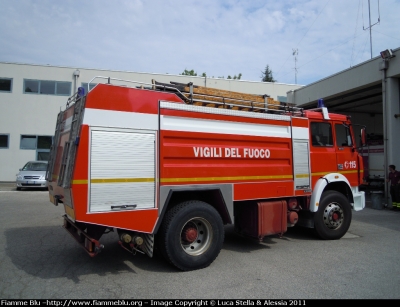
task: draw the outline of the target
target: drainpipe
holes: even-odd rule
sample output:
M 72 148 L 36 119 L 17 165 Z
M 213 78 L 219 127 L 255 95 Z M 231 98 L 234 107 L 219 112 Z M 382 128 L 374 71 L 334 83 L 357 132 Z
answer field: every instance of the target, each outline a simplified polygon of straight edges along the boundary
M 388 205 L 389 203 L 389 199 L 388 184 L 386 183 L 388 170 L 388 144 L 387 146 L 388 140 L 387 131 L 388 131 L 387 127 L 388 123 L 387 116 L 387 101 L 386 88 L 387 70 L 389 66 L 389 62 L 387 59 L 383 59 L 383 60 L 380 64 L 380 69 L 382 72 L 382 94 L 383 116 L 383 129 L 384 151 L 384 188 L 385 186 L 384 193 L 384 199 L 386 204 Z
M 77 79 L 78 79 L 80 75 L 80 71 L 78 70 L 79 69 L 75 70 L 73 74 L 74 78 L 74 89 L 73 93 L 76 93 L 77 91 Z

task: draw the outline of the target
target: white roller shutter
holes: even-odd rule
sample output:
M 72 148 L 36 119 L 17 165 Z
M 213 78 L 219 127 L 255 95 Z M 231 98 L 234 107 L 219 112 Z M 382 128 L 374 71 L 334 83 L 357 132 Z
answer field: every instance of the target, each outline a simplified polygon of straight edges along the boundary
M 135 130 L 113 131 L 91 129 L 90 155 L 90 192 L 89 211 L 94 212 L 115 211 L 128 209 L 131 210 L 135 204 L 137 209 L 144 208 L 150 208 L 155 206 L 155 132 L 143 132 Z
M 308 140 L 293 140 L 293 157 L 294 173 L 294 177 L 295 189 L 309 189 L 311 185 L 310 167 L 309 162 L 309 144 Z

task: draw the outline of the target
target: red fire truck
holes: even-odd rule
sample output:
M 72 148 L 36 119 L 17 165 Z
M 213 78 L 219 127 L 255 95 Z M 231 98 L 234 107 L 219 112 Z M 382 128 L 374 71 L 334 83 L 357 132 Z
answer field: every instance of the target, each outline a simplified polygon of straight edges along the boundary
M 176 83 L 165 84 L 156 82 L 149 84 L 108 78 L 104 83 L 99 83 L 89 91 L 82 88 L 68 100 L 65 110 L 59 113 L 47 173 L 50 200 L 54 205 L 62 204 L 65 210 L 64 227 L 91 257 L 97 255 L 104 247 L 99 241 L 102 235 L 111 231 L 117 232 L 120 246 L 133 253 L 144 253 L 151 257 L 156 250 L 171 264 L 181 270 L 192 270 L 208 267 L 220 253 L 224 239 L 224 225 L 233 224 L 237 234 L 261 240 L 266 236 L 277 235 L 282 236 L 288 228 L 296 225 L 313 228 L 320 238 L 330 240 L 340 239 L 349 230 L 353 211 L 362 210 L 365 206 L 365 195 L 358 188 L 363 179 L 363 160 L 358 152 L 352 124 L 348 116 L 329 113 L 325 107 L 307 110 L 288 105 L 279 105 L 266 96 L 244 94 Z

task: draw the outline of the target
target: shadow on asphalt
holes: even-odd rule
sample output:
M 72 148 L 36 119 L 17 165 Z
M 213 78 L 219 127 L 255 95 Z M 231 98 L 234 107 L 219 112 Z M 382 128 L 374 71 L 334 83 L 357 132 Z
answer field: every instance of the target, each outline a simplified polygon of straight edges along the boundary
M 135 267 L 144 270 L 163 272 L 171 272 L 176 271 L 162 259 L 156 259 L 140 254 L 133 255 L 121 248 L 118 243 L 118 236 L 114 233 L 106 234 L 100 240 L 105 247 L 100 254 L 95 257 L 90 257 L 78 243 L 60 226 L 54 226 L 52 227 L 33 227 L 9 229 L 5 231 L 6 243 L 5 252 L 15 266 L 19 269 L 24 271 L 28 274 L 45 279 L 49 279 L 61 277 L 65 277 L 79 284 L 81 275 L 95 274 L 102 276 L 124 272 L 136 273 Z
M 230 225 L 225 227 L 225 241 L 223 248 L 234 251 L 243 252 L 250 252 L 255 250 L 268 249 L 272 248 L 273 245 L 278 243 L 279 240 L 289 240 L 293 239 L 300 240 L 318 240 L 313 231 L 313 229 L 311 229 L 300 227 L 289 227 L 285 233 L 281 236 L 278 234 L 264 237 L 261 242 L 256 238 L 245 237 L 239 235 L 234 232 L 234 226 Z
M 140 254 L 133 255 L 121 248 L 118 243 L 118 238 L 116 233 L 105 234 L 99 241 L 106 246 L 101 253 L 95 257 L 90 257 L 61 226 L 48 226 L 46 227 L 30 227 L 9 229 L 5 231 L 6 243 L 5 252 L 16 267 L 31 275 L 45 279 L 65 277 L 79 284 L 81 275 L 95 274 L 102 276 L 124 272 L 134 273 L 138 270 L 161 272 L 180 272 L 165 261 L 157 252 L 153 258 Z M 296 239 L 311 240 L 315 239 L 306 232 L 294 232 L 289 228 L 282 238 L 275 236 L 265 237 L 262 242 L 249 238 L 242 237 L 234 233 L 233 226 L 227 226 L 223 249 L 241 253 L 248 253 L 264 249 L 269 249 L 280 240 Z

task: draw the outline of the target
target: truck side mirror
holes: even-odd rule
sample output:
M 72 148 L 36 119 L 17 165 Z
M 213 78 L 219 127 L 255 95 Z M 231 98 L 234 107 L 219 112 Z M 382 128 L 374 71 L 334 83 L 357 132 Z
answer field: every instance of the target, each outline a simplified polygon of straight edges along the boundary
M 362 128 L 361 129 L 361 145 L 364 146 L 366 145 L 366 128 L 364 127 Z

